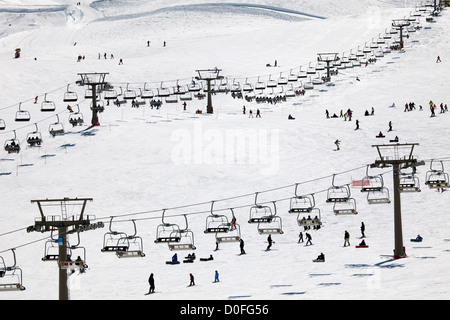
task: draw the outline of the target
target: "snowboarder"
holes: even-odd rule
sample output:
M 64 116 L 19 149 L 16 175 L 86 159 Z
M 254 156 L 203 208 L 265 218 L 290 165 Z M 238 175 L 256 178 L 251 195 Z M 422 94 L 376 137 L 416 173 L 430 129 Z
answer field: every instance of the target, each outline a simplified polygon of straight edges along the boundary
M 359 130 L 359 121 L 357 118 L 356 122 L 356 126 L 355 130 Z
M 341 141 L 337 140 L 336 139 L 335 144 L 337 148 L 337 150 L 340 150 L 340 142 Z
M 266 250 L 270 250 L 270 249 L 272 245 L 273 241 L 270 234 L 269 235 L 267 239 L 268 245 Z
M 153 273 L 151 273 L 151 274 L 148 281 L 150 286 L 149 291 L 149 293 L 154 293 L 155 288 L 154 277 Z
M 192 273 L 190 273 L 190 282 L 189 286 L 195 286 L 194 277 Z
M 326 109 L 325 115 L 326 113 L 326 118 L 330 118 L 329 115 L 329 111 Z M 342 112 L 341 111 L 341 113 L 342 113 Z
M 217 270 L 215 270 L 215 277 L 214 282 L 220 282 L 219 279 L 219 274 Z
M 175 253 L 172 257 L 172 262 L 174 263 L 178 262 L 177 254 Z
M 240 250 L 241 254 L 246 254 L 244 250 L 244 243 L 243 239 L 241 239 L 239 240 L 240 244 Z
M 323 253 L 321 251 L 321 253 L 317 258 L 315 261 L 319 262 L 323 262 L 325 261 L 325 257 Z
M 344 247 L 348 246 L 346 245 L 350 246 L 349 237 L 350 237 L 348 232 L 346 231 L 345 230 L 344 239 Z
M 389 132 L 393 130 L 392 127 L 392 121 L 389 121 L 389 131 L 388 129 Z
M 301 232 L 300 231 L 298 243 L 303 243 L 304 242 L 303 237 L 303 233 Z
M 308 233 L 306 233 L 306 237 L 307 241 L 305 245 L 307 246 L 308 245 L 312 245 L 312 241 L 311 243 L 312 238 L 310 234 Z
M 365 226 L 363 221 L 361 224 L 360 230 L 361 230 L 362 237 L 364 238 L 365 236 L 365 232 L 364 234 L 365 230 Z

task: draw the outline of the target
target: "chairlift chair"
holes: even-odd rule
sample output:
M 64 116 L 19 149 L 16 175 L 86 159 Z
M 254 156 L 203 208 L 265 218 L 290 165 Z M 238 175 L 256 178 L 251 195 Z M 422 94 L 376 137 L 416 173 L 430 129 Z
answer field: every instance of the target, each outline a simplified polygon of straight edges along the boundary
M 311 75 L 316 74 L 316 68 L 312 66 L 311 67 L 311 63 L 309 63 L 309 67 L 307 69 L 306 73 L 307 75 Z
M 123 93 L 123 99 L 127 100 L 131 100 L 136 99 L 137 95 L 135 90 L 131 89 L 129 89 L 129 85 L 128 83 L 126 89 Z
M 156 232 L 156 238 L 154 242 L 157 244 L 164 243 L 173 242 L 171 243 L 178 242 L 179 242 L 181 237 L 180 234 L 180 228 L 177 224 L 173 224 L 165 222 L 164 220 L 165 212 L 166 211 L 164 208 L 162 215 L 162 223 L 158 225 Z
M 56 106 L 54 102 L 55 101 L 47 100 L 47 92 L 44 96 L 44 99 L 41 104 L 41 112 L 52 112 L 56 110 Z
M 377 190 L 372 190 L 367 192 L 367 202 L 370 204 L 379 204 L 390 203 L 389 189 L 387 187 L 383 187 Z
M 431 160 L 430 169 L 426 174 L 426 180 L 425 184 L 429 186 L 430 189 L 445 188 L 449 187 L 449 176 L 444 170 L 443 162 L 441 161 L 437 162 L 440 164 L 438 166 L 434 165 L 433 167 L 433 162 L 436 160 Z
M 257 223 L 270 223 L 274 215 L 273 215 L 271 207 L 263 205 L 258 204 L 257 201 L 258 191 L 255 195 L 255 201 L 254 205 L 250 208 L 249 218 L 248 223 L 252 224 Z
M 67 270 L 80 270 L 81 273 L 84 273 L 85 269 L 89 268 L 88 267 L 86 263 L 86 250 L 84 247 L 80 246 L 80 231 L 78 231 L 77 234 L 78 237 L 78 241 L 76 245 L 74 245 L 68 246 L 68 250 L 70 250 L 70 255 L 67 256 L 67 259 L 63 260 L 62 259 L 58 259 L 58 264 L 60 269 Z M 74 254 L 73 253 L 74 251 L 78 253 L 81 249 L 82 255 Z M 76 255 L 78 257 L 77 258 L 73 260 L 73 259 Z
M 92 99 L 93 97 L 93 90 L 89 88 L 90 89 L 86 89 L 85 92 L 84 98 L 87 99 Z M 100 98 L 98 92 L 96 92 L 96 100 L 98 100 Z
M 5 130 L 6 128 L 6 124 L 4 120 L 2 119 L 0 119 L 0 130 Z
M 19 153 L 21 148 L 20 147 L 20 143 L 18 139 L 17 138 L 15 130 L 13 130 L 14 134 L 14 138 L 12 139 L 6 140 L 4 146 L 5 151 L 6 151 L 9 153 Z
M 281 217 L 277 216 L 276 213 L 276 204 L 274 200 L 273 202 L 274 212 L 270 220 L 271 221 L 264 221 L 264 220 L 259 222 L 257 228 L 259 234 L 282 234 L 284 233 L 282 227 L 282 221 Z
M 30 121 L 31 117 L 29 112 L 25 110 L 21 110 L 21 103 L 19 103 L 19 110 L 16 112 L 15 121 L 19 122 L 23 122 Z
M 315 200 L 313 194 L 307 195 L 305 196 L 301 195 L 297 195 L 298 186 L 298 182 L 295 186 L 295 190 L 294 192 L 295 196 L 290 199 L 290 208 L 288 212 L 290 213 L 311 212 L 315 205 Z
M 228 79 L 226 78 L 222 78 L 218 86 L 218 92 L 225 92 L 229 91 L 230 87 L 229 89 Z
M 292 69 L 291 69 L 289 74 L 287 78 L 288 82 L 296 82 L 298 79 L 298 72 L 297 74 L 292 72 Z
M 26 139 L 27 143 L 31 146 L 39 145 L 43 142 L 41 134 L 38 130 L 37 124 L 35 123 L 36 130 L 32 132 L 27 134 L 27 138 Z
M 104 91 L 104 99 L 107 100 L 116 100 L 118 96 L 117 91 L 113 89 L 109 89 Z
M 58 114 L 56 114 L 57 120 L 58 118 L 57 122 L 54 123 L 49 125 L 49 132 L 52 136 L 61 135 L 65 133 L 63 124 L 59 121 L 59 117 Z
M 190 101 L 194 98 L 193 97 L 191 92 L 186 92 L 182 94 L 179 97 L 180 101 Z
M 127 237 L 127 233 L 123 232 L 112 230 L 112 222 L 114 217 L 111 217 L 110 222 L 109 228 L 109 232 L 105 233 L 104 235 L 103 246 L 101 250 L 101 252 L 109 252 L 126 251 L 128 248 Z M 118 242 L 121 241 L 120 243 Z
M 282 77 L 282 73 L 280 73 L 280 77 L 278 79 L 278 85 L 286 85 L 288 82 L 288 78 L 283 76 Z
M 169 89 L 165 87 L 163 87 L 163 82 L 161 82 L 161 84 L 160 88 L 157 89 L 157 96 L 160 97 L 166 97 L 170 96 L 171 93 Z
M 230 227 L 228 219 L 225 215 L 221 215 L 213 213 L 213 209 L 214 201 L 212 201 L 211 206 L 211 213 L 206 219 L 206 226 L 204 232 L 205 233 L 226 233 L 229 231 L 229 227 Z
M 26 289 L 23 285 L 22 271 L 16 264 L 16 260 L 15 249 L 9 249 L 12 251 L 13 255 L 14 264 L 11 266 L 7 266 L 3 257 L 0 255 L 0 292 L 5 291 L 23 291 Z
M 231 222 L 228 222 L 224 225 L 228 227 L 228 232 L 225 233 L 221 232 L 217 232 L 216 235 L 216 241 L 219 243 L 224 243 L 239 242 L 241 238 L 241 235 L 240 226 L 236 221 L 233 208 L 230 208 L 232 215 L 232 217 Z
M 70 83 L 69 85 L 68 83 L 66 92 L 64 93 L 63 102 L 76 102 L 78 99 L 77 93 L 73 91 L 70 91 L 69 89 Z
M 291 83 L 290 89 L 288 89 L 285 93 L 286 97 L 290 97 L 289 98 L 297 96 L 296 95 L 296 94 L 292 84 Z
M 400 173 L 399 186 L 400 193 L 401 192 L 421 192 L 419 178 L 413 173 L 408 174 Z
M 266 85 L 268 89 L 269 88 L 274 88 L 278 86 L 276 85 L 278 85 L 276 80 L 271 79 L 271 75 L 270 75 Z
M 362 183 L 361 192 L 380 191 L 384 186 L 384 182 L 383 178 L 381 174 L 375 175 L 369 175 L 369 166 L 370 168 L 369 164 L 366 168 L 366 174 L 362 181 Z
M 74 126 L 78 125 L 80 126 L 84 124 L 83 114 L 80 111 L 78 103 L 77 106 L 77 111 L 73 113 L 70 114 L 69 117 L 68 121 Z
M 132 235 L 126 236 L 126 239 L 119 239 L 118 243 L 125 242 L 126 240 L 127 245 L 127 249 L 125 250 L 118 250 L 116 253 L 117 257 L 120 258 L 141 257 L 145 257 L 145 255 L 143 251 L 143 240 L 141 237 L 136 235 L 137 233 L 137 229 L 136 224 L 134 220 L 132 220 L 134 227 L 134 234 Z
M 297 222 L 300 227 L 304 227 L 305 230 L 309 229 L 312 227 L 314 229 L 318 229 L 322 226 L 321 217 L 321 212 L 319 208 L 313 208 L 309 213 L 307 217 L 301 212 L 299 212 L 297 218 Z
M 168 103 L 178 103 L 178 95 L 174 94 L 172 94 L 170 95 L 165 98 L 165 102 Z
M 333 212 L 337 215 L 347 215 L 356 214 L 358 213 L 356 209 L 356 200 L 353 198 L 349 198 L 347 201 L 343 202 L 335 202 L 333 208 Z
M 186 224 L 184 229 L 180 229 L 179 232 L 180 239 L 176 242 L 168 242 L 168 246 L 170 251 L 177 250 L 194 250 L 196 249 L 194 241 L 194 236 L 193 232 L 189 229 L 188 225 L 188 221 L 186 215 L 184 215 L 185 220 Z
M 306 71 L 302 71 L 302 70 L 301 66 L 299 70 L 298 77 L 299 79 L 303 79 L 307 78 L 308 75 Z
M 332 181 L 332 186 L 327 189 L 327 197 L 326 201 L 327 203 L 346 202 L 349 200 L 350 196 L 350 190 L 348 185 L 336 186 L 334 182 L 335 178 L 335 174 L 333 174 Z
M 248 83 L 247 78 L 246 80 L 242 87 L 242 91 L 247 92 L 253 92 L 254 90 L 253 85 L 250 83 Z
M 146 83 L 145 82 L 144 87 L 141 91 L 141 98 L 144 99 L 152 99 L 154 96 L 154 94 L 152 90 L 151 89 L 147 89 L 146 87 Z
M 197 82 L 197 84 L 194 79 L 195 78 L 193 78 L 191 83 L 188 86 L 188 91 L 193 92 L 198 92 L 202 89 L 201 84 Z
M 105 110 L 104 101 L 100 100 L 97 100 L 96 103 L 96 105 L 94 109 L 93 105 L 93 104 L 91 101 L 90 107 L 91 111 L 95 110 L 99 112 L 103 112 Z
M 255 85 L 255 89 L 258 90 L 264 90 L 266 87 L 266 83 L 264 81 L 260 81 L 258 76 L 258 80 Z
M 58 261 L 59 259 L 59 250 L 58 239 L 53 238 L 53 230 L 52 232 L 51 239 L 46 241 L 44 247 L 44 255 L 41 260 L 45 262 L 52 261 Z M 67 256 L 70 260 L 71 256 L 71 253 L 69 247 L 68 249 Z

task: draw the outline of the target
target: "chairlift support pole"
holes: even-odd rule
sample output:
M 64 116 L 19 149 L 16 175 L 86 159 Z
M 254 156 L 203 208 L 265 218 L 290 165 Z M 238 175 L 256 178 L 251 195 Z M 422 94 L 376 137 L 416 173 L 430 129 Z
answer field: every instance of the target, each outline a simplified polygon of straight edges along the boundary
M 58 231 L 59 257 L 58 255 L 59 277 L 59 300 L 69 300 L 69 290 L 67 284 L 68 277 L 67 270 L 62 268 L 59 263 L 67 261 L 67 235 L 80 231 L 80 227 L 86 227 L 92 225 L 88 216 L 84 217 L 84 213 L 87 201 L 92 201 L 92 198 L 65 198 L 61 199 L 31 200 L 31 203 L 37 203 L 41 216 L 41 220 L 36 220 L 35 225 L 28 228 L 27 232 L 34 231 L 47 232 Z M 80 205 L 81 201 L 81 210 L 78 219 L 75 219 L 75 216 L 67 217 L 64 219 L 54 219 L 50 216 L 45 216 L 43 209 L 44 206 L 56 206 L 60 205 L 63 213 L 67 205 Z M 88 230 L 90 228 L 81 228 L 81 231 Z M 102 223 L 97 225 L 102 228 Z
M 330 69 L 330 63 L 338 60 L 338 54 L 336 53 L 318 53 L 318 61 L 321 62 L 326 62 L 327 64 L 327 78 L 329 79 L 331 78 Z
M 220 80 L 224 78 L 224 77 L 219 75 L 220 71 L 223 71 L 220 69 L 214 68 L 216 69 L 195 70 L 198 74 L 198 76 L 194 78 L 197 80 L 205 80 L 207 83 L 207 113 L 212 114 L 213 112 L 212 100 L 211 87 L 211 81 L 214 80 Z
M 402 19 L 394 19 L 396 20 L 392 20 L 392 26 L 400 29 L 400 45 L 402 50 L 404 48 L 403 33 L 403 28 L 409 26 L 410 26 L 410 22 L 408 20 Z
M 420 145 L 417 143 L 412 143 L 410 144 L 395 144 L 373 145 L 371 146 L 377 148 L 377 150 L 380 158 L 370 165 L 372 167 L 377 167 L 381 168 L 385 167 L 392 166 L 393 170 L 393 184 L 394 206 L 394 238 L 395 242 L 394 255 L 394 259 L 403 258 L 407 256 L 403 244 L 402 224 L 401 213 L 400 179 L 400 169 L 419 166 L 426 163 L 423 161 L 419 161 L 413 157 L 413 151 L 415 146 Z M 406 148 L 410 148 L 410 153 L 400 158 L 398 151 L 399 147 Z M 394 150 L 394 157 L 387 156 L 383 154 L 383 149 Z
M 78 73 L 79 76 L 81 76 L 82 84 L 90 86 L 92 91 L 92 118 L 91 122 L 92 126 L 99 126 L 98 118 L 97 101 L 97 91 L 96 93 L 97 86 L 101 86 L 102 89 L 106 83 L 105 80 L 105 76 L 110 73 Z

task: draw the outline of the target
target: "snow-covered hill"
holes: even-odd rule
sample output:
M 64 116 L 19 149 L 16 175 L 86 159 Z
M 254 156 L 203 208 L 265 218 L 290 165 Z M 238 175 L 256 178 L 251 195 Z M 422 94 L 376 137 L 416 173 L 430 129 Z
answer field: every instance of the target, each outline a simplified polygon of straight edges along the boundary
M 19 154 L 3 153 L 0 158 L 0 254 L 9 265 L 12 258 L 9 248 L 15 248 L 26 291 L 0 293 L 0 299 L 58 299 L 58 268 L 55 262 L 42 262 L 47 234 L 24 231 L 40 215 L 34 199 L 70 197 L 93 197 L 85 212 L 106 223 L 105 228 L 81 233 L 81 245 L 86 248 L 88 272 L 70 276 L 70 299 L 174 299 L 273 299 L 448 299 L 450 289 L 446 268 L 450 260 L 448 192 L 439 193 L 424 184 L 431 159 L 442 159 L 445 166 L 449 165 L 448 113 L 439 113 L 439 105 L 449 103 L 447 67 L 450 49 L 446 40 L 450 24 L 448 9 L 431 24 L 419 17 L 421 29 L 409 33 L 404 52 L 394 51 L 365 66 L 339 70 L 339 75 L 332 77 L 333 86 L 322 85 L 278 104 L 248 102 L 223 93 L 213 96 L 214 114 L 206 115 L 206 99 L 187 101 L 186 111 L 181 103 L 164 103 L 160 109 L 151 108 L 147 99 L 145 106 L 131 108 L 131 103 L 106 106 L 98 127 L 90 127 L 90 101 L 84 97 L 87 87 L 76 85 L 80 72 L 107 72 L 106 80 L 118 91 L 171 88 L 190 85 L 198 69 L 219 68 L 228 85 L 274 81 L 316 64 L 318 52 L 335 52 L 348 57 L 390 32 L 392 20 L 406 18 L 418 10 L 420 3 L 405 1 L 221 1 L 217 3 L 149 1 L 83 1 L 80 6 L 68 1 L 24 1 L 0 0 L 0 15 L 6 23 L 0 26 L 1 97 L 0 116 L 7 126 L 0 134 L 3 142 L 13 138 L 15 132 L 22 148 Z M 418 168 L 421 193 L 402 193 L 403 233 L 408 259 L 394 260 L 393 204 L 368 205 L 365 194 L 355 187 L 350 190 L 357 203 L 358 215 L 335 216 L 332 204 L 326 203 L 326 191 L 336 173 L 336 184 L 348 184 L 365 176 L 366 166 L 379 157 L 373 144 L 386 143 L 397 135 L 402 143 L 420 143 L 413 152 L 427 164 Z M 154 244 L 164 207 L 169 221 L 184 226 L 184 213 L 194 234 L 197 259 L 193 264 L 165 265 L 174 253 L 165 245 Z M 314 194 L 324 227 L 311 233 L 313 246 L 298 243 L 297 215 L 287 213 L 298 182 L 298 195 Z M 111 215 L 118 218 L 111 228 L 133 234 L 133 218 L 144 245 L 145 258 L 123 259 L 100 251 Z M 214 235 L 203 233 L 213 200 L 215 209 L 231 218 L 229 208 L 234 208 L 247 254 L 241 256 L 238 243 L 220 244 L 217 252 Z M 266 251 L 266 235 L 259 235 L 256 226 L 246 222 L 257 191 L 259 203 L 275 203 L 285 233 L 273 236 L 275 243 L 270 251 Z M 70 114 L 62 98 L 67 90 L 77 92 L 79 100 L 70 106 L 83 115 L 85 125 L 73 127 L 68 122 Z M 27 147 L 26 136 L 38 128 L 45 142 L 39 147 Z M 325 118 L 325 111 L 338 114 L 352 108 L 352 121 Z M 58 120 L 64 125 L 66 134 L 51 138 L 48 128 Z M 392 197 L 392 172 L 386 169 L 370 169 L 373 174 L 382 173 Z M 50 114 L 39 111 L 44 97 L 56 103 L 56 111 Z M 361 221 L 365 223 L 368 249 L 358 249 Z M 31 115 L 30 122 L 15 122 L 19 106 Z M 157 294 L 147 296 L 149 274 L 154 273 Z M 430 117 L 428 104 L 431 99 L 438 107 L 436 117 Z M 326 263 L 312 263 L 321 251 L 326 255 Z M 404 112 L 404 104 L 415 101 L 416 110 Z M 343 247 L 345 230 L 349 231 L 351 247 Z M 421 244 L 408 241 L 419 233 L 425 238 Z M 196 286 L 188 288 L 190 272 L 196 276 Z M 261 110 L 261 118 L 249 118 L 249 111 Z M 215 269 L 220 272 L 220 283 L 213 283 Z M 14 49 L 21 48 L 21 58 L 14 59 Z M 385 139 L 374 138 L 380 130 L 387 135 Z M 340 151 L 335 150 L 334 140 L 341 140 Z M 197 261 L 212 254 L 214 261 Z M 177 252 L 181 259 L 192 251 Z M 375 116 L 363 116 L 374 107 Z M 393 123 L 393 132 L 387 132 L 389 120 Z M 359 120 L 361 130 L 355 130 L 355 120 Z M 298 79 L 292 88 L 305 84 Z M 76 236 L 70 236 L 69 241 L 76 244 Z M 57 207 L 50 214 L 61 214 Z M 283 86 L 284 94 L 292 87 Z M 436 64 L 438 54 L 443 61 Z

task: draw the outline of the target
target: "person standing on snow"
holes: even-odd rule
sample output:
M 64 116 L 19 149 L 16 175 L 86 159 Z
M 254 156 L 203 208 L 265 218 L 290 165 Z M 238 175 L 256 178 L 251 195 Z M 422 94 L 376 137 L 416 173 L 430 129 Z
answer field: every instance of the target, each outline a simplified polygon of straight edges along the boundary
M 189 286 L 195 286 L 194 277 L 192 273 L 190 273 L 190 282 Z
M 244 243 L 243 239 L 241 239 L 239 240 L 240 244 L 240 250 L 241 254 L 245 254 L 246 252 L 244 250 Z
M 214 282 L 220 282 L 219 279 L 219 274 L 217 270 L 215 270 L 215 277 Z
M 270 250 L 271 247 L 273 242 L 270 233 L 267 239 L 268 245 L 266 250 Z
M 151 274 L 148 281 L 150 286 L 149 293 L 154 293 L 155 288 L 154 277 L 153 273 L 151 273 Z
M 365 236 L 365 232 L 364 234 L 365 230 L 365 226 L 363 221 L 361 224 L 360 230 L 361 230 L 362 237 L 364 238 Z
M 344 239 L 344 247 L 348 246 L 346 245 L 350 246 L 349 237 L 350 237 L 348 232 L 346 231 L 345 230 Z

